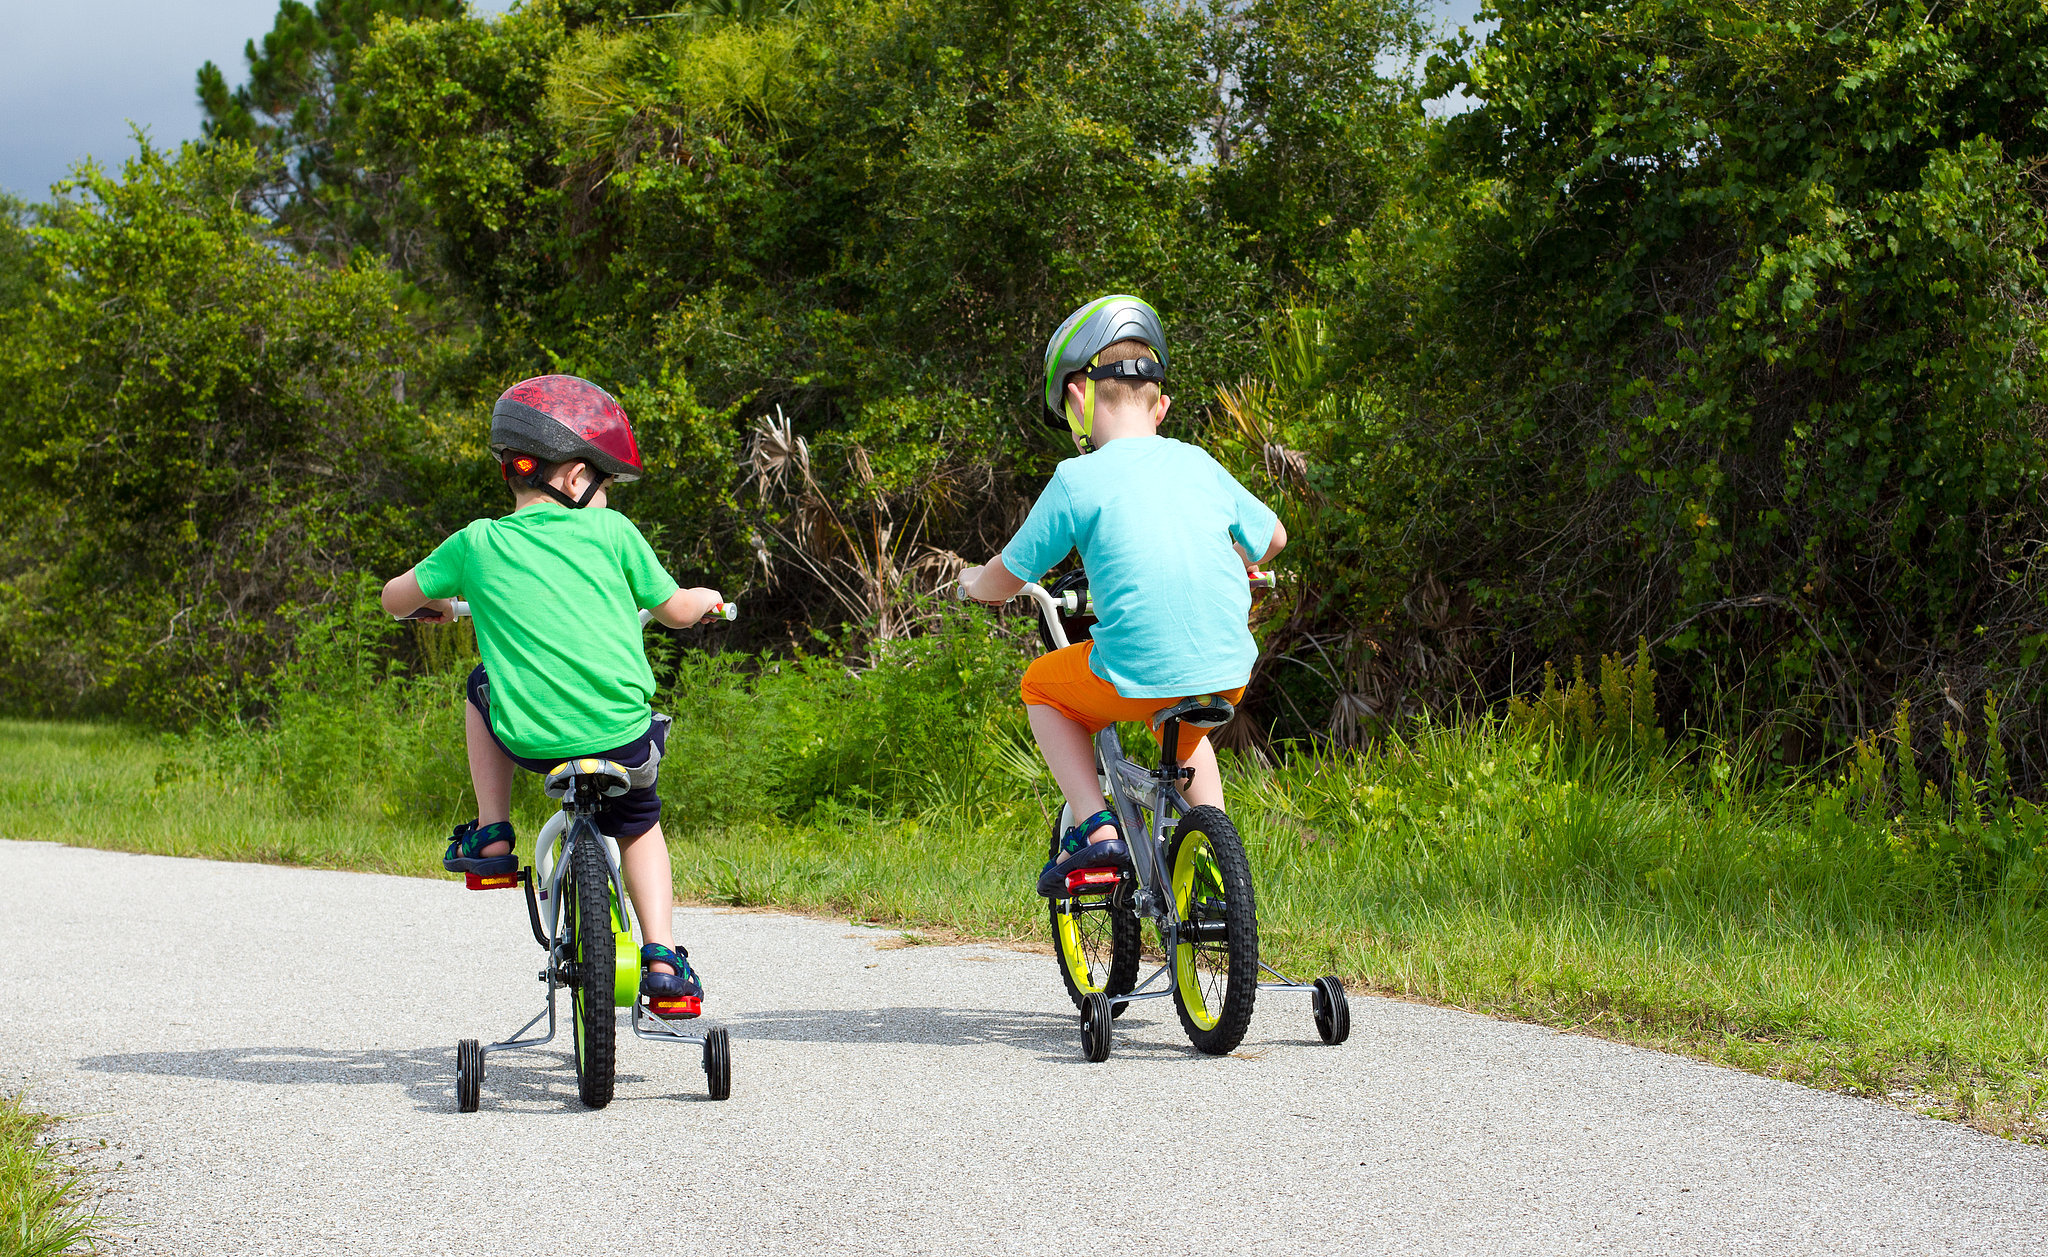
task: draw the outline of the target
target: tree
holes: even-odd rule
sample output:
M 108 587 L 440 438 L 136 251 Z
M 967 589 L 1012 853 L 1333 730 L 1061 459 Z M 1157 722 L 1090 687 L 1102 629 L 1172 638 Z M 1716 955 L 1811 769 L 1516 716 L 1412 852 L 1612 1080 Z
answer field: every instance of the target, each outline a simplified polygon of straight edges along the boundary
M 221 70 L 209 60 L 198 71 L 198 94 L 205 116 L 203 131 L 209 141 L 231 140 L 254 146 L 266 160 L 258 179 L 260 201 L 299 247 L 344 261 L 355 248 L 367 246 L 406 266 L 416 267 L 426 260 L 427 249 L 419 217 L 407 200 L 404 168 L 369 168 L 353 160 L 349 139 L 363 99 L 353 80 L 354 59 L 381 20 L 447 19 L 463 15 L 463 0 L 318 0 L 310 7 L 299 0 L 282 0 L 271 32 L 244 47 L 250 80 L 231 91 Z
M 392 496 L 386 469 L 410 444 L 417 411 L 404 401 L 404 380 L 423 365 L 417 339 L 397 311 L 398 281 L 375 261 L 336 268 L 289 253 L 245 200 L 256 157 L 245 145 L 225 140 L 170 155 L 145 145 L 117 180 L 87 165 L 33 233 L 37 254 L 29 300 L 0 313 L 0 386 L 13 401 L 0 418 L 0 436 L 13 457 L 8 508 L 40 548 L 8 546 L 0 576 L 0 635 L 12 703 L 37 709 L 112 706 L 149 720 L 179 721 L 231 707 L 286 647 L 290 606 L 323 598 L 326 584 L 362 563 L 389 565 L 388 525 L 369 507 Z
M 1410 230 L 1389 249 L 1361 240 L 1359 271 L 1405 270 L 1407 300 L 1358 323 L 1392 350 L 1412 421 L 1397 436 L 1424 449 L 1422 477 L 1386 491 L 1421 504 L 1414 559 L 1478 602 L 1497 653 L 1623 650 L 1643 635 L 1664 652 L 1695 715 L 1731 703 L 1766 719 L 1795 756 L 1864 731 L 1898 692 L 1963 694 L 1992 679 L 2034 701 L 2048 696 L 2038 628 L 2048 585 L 2033 556 L 2048 522 L 2039 502 L 2048 422 L 2048 188 L 2039 175 L 2048 150 L 2048 9 L 2015 0 L 1730 3 L 1656 0 L 1592 7 L 1498 0 L 1498 32 L 1436 64 L 1435 90 L 1463 85 L 1482 105 L 1443 127 L 1431 177 L 1403 209 Z

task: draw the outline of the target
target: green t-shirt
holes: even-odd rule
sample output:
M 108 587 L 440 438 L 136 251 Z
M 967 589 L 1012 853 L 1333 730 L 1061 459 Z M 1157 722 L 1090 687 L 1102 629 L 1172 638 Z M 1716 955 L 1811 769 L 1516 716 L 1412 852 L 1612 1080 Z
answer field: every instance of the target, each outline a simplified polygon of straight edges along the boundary
M 636 527 L 621 514 L 602 508 L 575 510 L 545 500 L 497 520 L 477 520 L 442 543 L 415 569 L 423 593 L 430 597 L 468 600 L 491 687 L 491 721 L 498 738 L 517 756 L 540 759 L 615 748 L 640 735 L 648 725 L 655 682 L 645 655 L 638 610 L 658 607 L 679 589 Z

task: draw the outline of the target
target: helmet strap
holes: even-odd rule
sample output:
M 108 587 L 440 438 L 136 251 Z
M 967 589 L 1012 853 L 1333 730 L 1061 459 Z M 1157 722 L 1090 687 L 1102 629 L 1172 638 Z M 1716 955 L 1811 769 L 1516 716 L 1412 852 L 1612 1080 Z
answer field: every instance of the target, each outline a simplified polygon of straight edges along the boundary
M 1092 438 L 1092 428 L 1096 396 L 1096 382 L 1092 373 L 1084 377 L 1083 390 L 1083 400 L 1079 425 L 1075 425 L 1070 415 L 1069 425 L 1077 439 L 1084 454 L 1092 452 L 1095 448 Z M 1099 354 L 1089 362 L 1090 369 L 1098 366 Z
M 501 473 L 506 481 L 539 491 L 570 509 L 581 509 L 587 507 L 597 494 L 613 477 L 600 471 L 585 460 L 583 464 L 592 476 L 591 482 L 580 498 L 573 498 L 549 481 L 554 467 L 542 463 L 528 455 L 514 454 L 501 460 Z
M 543 481 L 538 487 L 549 496 L 570 509 L 582 509 L 588 506 L 598 492 L 600 492 L 611 477 L 585 464 L 593 479 L 580 498 L 573 498 L 550 482 Z

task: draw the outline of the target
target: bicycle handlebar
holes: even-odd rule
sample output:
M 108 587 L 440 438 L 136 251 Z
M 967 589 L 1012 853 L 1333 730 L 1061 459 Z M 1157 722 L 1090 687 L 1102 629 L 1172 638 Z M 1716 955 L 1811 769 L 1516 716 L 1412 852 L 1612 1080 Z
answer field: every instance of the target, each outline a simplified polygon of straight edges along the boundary
M 1021 597 L 1033 600 L 1058 649 L 1069 645 L 1060 617 L 1093 615 L 1092 596 L 1088 590 L 1068 590 L 1056 596 L 1035 582 L 1028 582 L 1006 602 Z M 1253 590 L 1273 590 L 1277 585 L 1277 577 L 1273 572 L 1248 569 L 1247 576 Z M 962 583 L 956 586 L 956 601 L 966 602 L 972 600 Z

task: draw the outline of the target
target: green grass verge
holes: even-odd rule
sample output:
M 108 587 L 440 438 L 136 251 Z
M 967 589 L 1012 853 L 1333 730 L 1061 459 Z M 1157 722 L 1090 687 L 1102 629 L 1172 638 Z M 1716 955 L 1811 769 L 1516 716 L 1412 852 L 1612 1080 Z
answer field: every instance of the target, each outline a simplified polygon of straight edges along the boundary
M 1354 987 L 1601 1035 L 1899 1104 L 2010 1137 L 2048 1140 L 2048 915 L 2041 908 L 2048 857 L 2030 851 L 2004 865 L 1994 885 L 1894 828 L 1851 823 L 1826 793 L 1744 793 L 1700 785 L 1663 760 L 1647 765 L 1576 755 L 1491 727 L 1426 733 L 1381 755 L 1232 769 L 1230 801 L 1257 870 L 1264 953 L 1296 974 L 1337 973 Z M 680 894 L 694 902 L 830 913 L 953 937 L 1036 944 L 1044 940 L 1043 905 L 1029 887 L 1045 846 L 1047 783 L 1009 767 L 991 771 L 985 801 L 935 780 L 920 811 L 891 817 L 826 801 L 795 821 L 756 816 L 720 824 L 717 802 L 671 796 L 668 818 Z M 179 746 L 100 726 L 0 722 L 0 833 L 135 851 L 436 876 L 441 843 L 429 821 L 399 823 L 376 797 L 327 803 L 317 816 L 292 812 L 273 788 L 181 764 Z M 522 800 L 521 834 L 538 827 L 540 799 Z
M 64 1164 L 45 1136 L 58 1120 L 25 1108 L 22 1095 L 0 1096 L 0 1257 L 54 1257 L 58 1254 L 97 1251 L 101 1221 L 87 1198 L 86 1183 L 79 1170 Z

